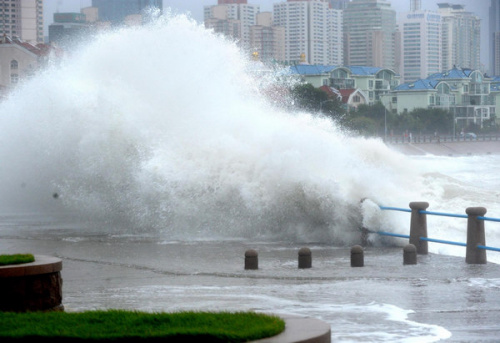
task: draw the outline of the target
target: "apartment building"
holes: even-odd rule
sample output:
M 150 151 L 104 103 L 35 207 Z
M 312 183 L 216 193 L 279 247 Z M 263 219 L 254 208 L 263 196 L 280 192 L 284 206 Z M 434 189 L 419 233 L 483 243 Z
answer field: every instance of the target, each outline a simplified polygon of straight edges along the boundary
M 351 0 L 344 11 L 343 25 L 344 35 L 344 65 L 371 66 L 395 70 L 396 64 L 396 12 L 391 8 L 391 4 L 386 0 Z
M 480 69 L 480 18 L 470 12 L 465 11 L 464 5 L 445 3 L 438 3 L 438 11 L 442 18 L 442 63 L 441 70 L 450 70 L 456 66 L 458 67 L 474 69 Z
M 250 27 L 250 42 L 252 53 L 257 53 L 260 60 L 264 62 L 281 61 L 285 61 L 285 28 L 283 27 L 272 25 L 272 12 L 262 12 L 257 14 L 256 25 Z
M 204 23 L 206 28 L 210 28 L 217 32 L 233 38 L 238 41 L 242 47 L 248 50 L 252 49 L 251 42 L 251 37 L 250 28 L 257 24 L 257 15 L 260 11 L 260 6 L 256 5 L 248 4 L 246 0 L 219 0 L 217 5 L 204 7 Z
M 306 63 L 313 64 L 341 64 L 342 50 L 338 48 L 342 45 L 342 12 L 339 10 L 331 9 L 328 1 L 324 0 L 289 0 L 285 2 L 275 3 L 273 6 L 273 22 L 275 26 L 280 26 L 285 28 L 285 61 L 291 64 L 301 63 L 301 56 L 305 56 Z
M 440 108 L 453 113 L 456 126 L 460 128 L 466 127 L 473 123 L 481 127 L 485 121 L 495 118 L 500 106 L 500 92 L 494 81 L 479 70 L 475 69 L 455 67 L 447 71 L 430 75 L 428 78 L 402 84 L 391 92 L 382 97 L 382 102 L 387 109 L 398 114 L 411 111 L 417 108 Z
M 401 35 L 400 42 L 400 58 L 399 71 L 402 77 L 403 82 L 416 80 L 425 78 L 430 75 L 441 71 L 441 53 L 442 49 L 441 42 L 441 15 L 435 12 L 423 10 L 417 10 L 410 12 L 400 13 L 398 20 L 398 29 Z
M 500 75 L 500 0 L 491 0 L 490 8 L 489 15 L 490 13 L 489 22 L 489 36 L 488 38 L 490 50 L 490 62 L 489 71 L 491 75 Z
M 0 35 L 6 35 L 10 37 L 16 37 L 20 40 L 34 44 L 44 42 L 43 29 L 43 0 L 0 0 Z
M 364 66 L 345 66 L 323 65 L 296 65 L 289 68 L 290 76 L 299 78 L 301 81 L 306 82 L 318 88 L 323 86 L 327 86 L 338 90 L 342 92 L 342 90 L 360 90 L 366 99 L 366 103 L 372 105 L 381 100 L 383 96 L 398 87 L 400 82 L 400 76 L 396 74 L 393 70 L 385 68 Z

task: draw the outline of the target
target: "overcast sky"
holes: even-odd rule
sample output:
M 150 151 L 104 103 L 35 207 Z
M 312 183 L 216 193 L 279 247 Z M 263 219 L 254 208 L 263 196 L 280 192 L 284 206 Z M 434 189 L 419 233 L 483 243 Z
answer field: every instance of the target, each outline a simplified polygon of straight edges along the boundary
M 463 4 L 467 10 L 476 14 L 482 19 L 481 30 L 481 59 L 482 63 L 488 66 L 489 57 L 488 54 L 488 16 L 490 0 L 422 0 L 422 8 L 437 11 L 437 3 L 447 2 L 455 4 Z M 217 0 L 163 0 L 164 8 L 170 7 L 174 13 L 184 13 L 189 12 L 194 19 L 200 22 L 203 22 L 203 7 L 206 5 L 213 5 L 217 4 Z M 53 13 L 57 11 L 62 12 L 79 12 L 81 7 L 86 7 L 91 5 L 91 0 L 44 0 L 44 8 L 46 33 L 47 35 L 47 28 L 53 21 Z M 261 11 L 272 11 L 273 3 L 283 2 L 286 0 L 248 0 L 248 3 L 253 4 L 260 5 Z M 410 10 L 410 0 L 389 0 L 393 8 L 398 12 L 405 12 Z

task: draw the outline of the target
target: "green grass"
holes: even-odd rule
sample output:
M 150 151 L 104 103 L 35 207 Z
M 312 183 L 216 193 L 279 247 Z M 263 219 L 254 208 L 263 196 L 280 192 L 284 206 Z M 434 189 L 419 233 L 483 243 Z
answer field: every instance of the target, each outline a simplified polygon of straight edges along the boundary
M 77 341 L 86 340 L 101 341 L 139 339 L 160 340 L 170 342 L 198 341 L 209 342 L 242 342 L 270 337 L 280 333 L 285 329 L 285 323 L 280 317 L 250 312 L 190 312 L 168 313 L 150 313 L 134 311 L 110 310 L 106 311 L 91 311 L 71 313 L 61 312 L 38 312 L 24 313 L 0 312 L 0 342 L 11 341 Z
M 7 255 L 3 254 L 5 255 L 0 255 L 0 266 L 4 265 L 19 264 L 34 262 L 35 260 L 34 255 L 30 254 L 13 254 Z

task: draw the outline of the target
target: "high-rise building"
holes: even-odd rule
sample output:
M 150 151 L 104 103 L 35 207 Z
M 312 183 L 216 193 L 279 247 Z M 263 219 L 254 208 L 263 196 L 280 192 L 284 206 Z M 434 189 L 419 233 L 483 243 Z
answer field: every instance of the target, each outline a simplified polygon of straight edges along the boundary
M 310 64 L 342 64 L 341 48 L 335 51 L 331 44 L 343 45 L 340 37 L 342 28 L 342 15 L 340 10 L 331 9 L 328 0 L 288 0 L 287 2 L 275 3 L 273 9 L 273 21 L 275 26 L 281 26 L 285 28 L 285 54 L 287 63 L 297 63 L 303 60 Z
M 79 13 L 55 13 L 53 17 L 55 22 L 48 27 L 49 35 L 49 43 L 55 43 L 61 47 L 68 48 L 73 44 L 78 43 L 81 34 L 84 34 L 88 30 L 89 26 L 86 20 L 85 14 Z
M 331 8 L 336 9 L 342 10 L 346 8 L 350 0 L 329 0 Z
M 0 0 L 0 35 L 6 35 L 12 37 L 17 37 L 24 41 L 32 43 L 44 43 L 43 30 L 43 0 Z
M 122 24 L 127 16 L 141 14 L 146 9 L 151 7 L 156 8 L 162 11 L 163 9 L 163 0 L 92 0 L 92 7 L 97 7 L 98 9 L 99 20 L 109 22 L 113 24 Z
M 402 76 L 404 82 L 413 81 L 419 79 L 424 79 L 431 74 L 437 73 L 441 71 L 441 17 L 438 13 L 425 10 L 418 10 L 399 14 L 398 23 L 398 28 L 401 36 L 400 41 L 400 52 L 399 71 Z
M 492 75 L 500 75 L 500 0 L 491 0 L 490 10 L 489 27 L 489 37 L 488 37 L 490 52 L 490 67 L 489 73 Z
M 257 53 L 260 60 L 265 62 L 272 61 L 285 61 L 285 31 L 284 27 L 276 26 L 272 25 L 272 12 L 262 12 L 257 15 L 257 21 L 256 25 L 250 27 L 250 43 L 253 53 Z
M 458 5 L 447 3 L 438 3 L 439 11 L 442 17 L 442 70 L 448 70 L 457 67 L 475 69 L 480 69 L 480 18 L 470 12 L 465 11 L 464 5 Z
M 260 6 L 248 4 L 246 0 L 219 0 L 218 5 L 204 7 L 204 23 L 206 28 L 212 28 L 216 32 L 220 33 L 238 40 L 243 48 L 247 49 L 251 49 L 250 38 L 250 27 L 256 24 L 256 17 L 260 10 Z
M 387 68 L 394 70 L 396 66 L 396 12 L 391 8 L 391 4 L 386 0 L 352 0 L 344 11 L 344 65 L 369 66 Z

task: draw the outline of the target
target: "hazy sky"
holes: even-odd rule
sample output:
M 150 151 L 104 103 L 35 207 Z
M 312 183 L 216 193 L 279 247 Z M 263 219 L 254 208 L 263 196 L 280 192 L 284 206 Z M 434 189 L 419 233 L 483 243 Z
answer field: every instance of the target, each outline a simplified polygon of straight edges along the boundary
M 481 30 L 481 59 L 482 63 L 488 66 L 487 62 L 489 61 L 488 50 L 488 16 L 490 0 L 422 0 L 422 9 L 437 10 L 437 3 L 448 2 L 454 4 L 463 4 L 467 10 L 476 14 L 482 19 Z M 47 33 L 47 27 L 53 22 L 53 18 L 52 14 L 57 11 L 62 12 L 79 12 L 80 8 L 90 6 L 92 0 L 44 0 L 45 27 Z M 206 5 L 212 5 L 217 4 L 217 0 L 163 0 L 164 8 L 170 7 L 175 12 L 183 13 L 190 12 L 192 17 L 199 22 L 203 22 L 203 7 Z M 248 0 L 248 3 L 253 4 L 260 5 L 261 11 L 272 11 L 273 3 L 283 2 L 286 0 Z M 398 12 L 405 12 L 410 10 L 410 0 L 389 0 L 393 8 Z

